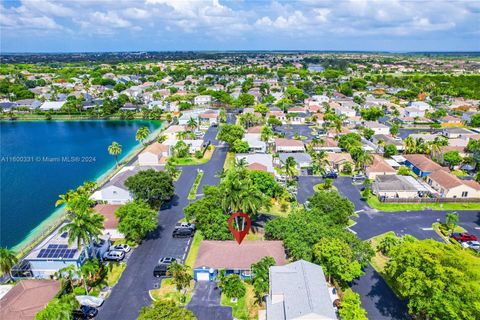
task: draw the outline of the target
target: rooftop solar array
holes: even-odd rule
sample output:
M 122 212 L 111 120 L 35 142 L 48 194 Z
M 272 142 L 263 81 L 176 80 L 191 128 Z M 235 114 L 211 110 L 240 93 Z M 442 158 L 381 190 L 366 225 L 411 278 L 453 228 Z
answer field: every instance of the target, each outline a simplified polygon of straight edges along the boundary
M 53 245 L 49 245 L 46 249 L 41 249 L 37 257 L 38 258 L 56 259 L 61 258 L 69 258 L 67 259 L 73 258 L 77 250 L 75 249 L 68 249 L 68 246 L 66 245 L 61 244 L 57 245 L 55 244 L 51 244 Z

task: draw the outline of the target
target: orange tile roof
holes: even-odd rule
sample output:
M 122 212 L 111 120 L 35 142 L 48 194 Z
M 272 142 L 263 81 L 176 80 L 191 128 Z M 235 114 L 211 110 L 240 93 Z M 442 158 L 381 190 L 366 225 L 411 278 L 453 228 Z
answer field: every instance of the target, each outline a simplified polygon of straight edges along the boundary
M 118 225 L 119 222 L 117 217 L 115 215 L 115 211 L 122 205 L 101 204 L 97 204 L 94 208 L 95 211 L 102 215 L 105 219 L 103 224 L 105 229 L 116 229 Z

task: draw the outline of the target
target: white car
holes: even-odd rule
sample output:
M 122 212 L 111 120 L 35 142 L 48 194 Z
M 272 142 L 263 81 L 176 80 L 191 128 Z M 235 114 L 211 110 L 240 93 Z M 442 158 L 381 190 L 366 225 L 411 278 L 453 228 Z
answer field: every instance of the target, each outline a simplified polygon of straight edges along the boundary
M 121 251 L 127 253 L 131 251 L 131 247 L 126 244 L 118 244 L 110 246 L 109 251 Z
M 466 241 L 461 243 L 462 247 L 466 248 L 470 248 L 475 250 L 480 251 L 480 242 L 476 241 Z
M 119 261 L 123 260 L 125 256 L 125 254 L 123 251 L 113 250 L 114 251 L 109 251 L 104 254 L 103 257 L 104 260 L 113 260 L 118 262 Z
M 87 295 L 78 295 L 80 296 L 76 296 L 76 300 L 78 301 L 80 305 L 84 305 L 97 308 L 101 306 L 103 304 L 104 300 L 104 299 L 93 296 Z

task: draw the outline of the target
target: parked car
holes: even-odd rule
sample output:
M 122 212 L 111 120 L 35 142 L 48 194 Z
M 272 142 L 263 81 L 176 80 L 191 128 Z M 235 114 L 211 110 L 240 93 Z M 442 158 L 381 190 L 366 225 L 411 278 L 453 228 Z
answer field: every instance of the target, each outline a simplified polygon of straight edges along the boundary
M 73 314 L 74 319 L 90 319 L 95 317 L 98 313 L 98 309 L 97 309 L 94 307 L 89 306 L 85 305 L 82 305 L 79 309 L 73 310 L 72 316 Z
M 122 251 L 114 250 L 113 251 L 109 251 L 107 252 L 103 255 L 103 259 L 106 260 L 120 261 L 124 259 L 125 255 L 126 254 Z
M 131 251 L 131 247 L 126 244 L 118 244 L 110 246 L 109 251 L 121 251 L 127 253 Z
M 178 228 L 173 230 L 172 237 L 175 238 L 184 238 L 193 237 L 194 235 L 194 230 L 189 228 Z
M 163 257 L 159 259 L 157 266 L 155 266 L 153 273 L 154 277 L 157 277 L 166 276 L 167 270 L 168 270 L 168 266 L 174 262 L 178 260 L 177 259 L 173 257 Z
M 358 174 L 356 174 L 352 176 L 353 183 L 354 182 L 358 181 L 362 181 L 366 180 L 366 177 L 364 175 Z
M 461 242 L 470 241 L 477 241 L 478 239 L 475 235 L 466 233 L 452 233 L 451 237 L 457 241 Z
M 80 305 L 92 307 L 97 308 L 101 306 L 103 304 L 104 300 L 104 299 L 98 297 L 87 295 L 78 295 L 80 296 L 76 296 L 76 300 L 78 301 Z
M 335 179 L 339 176 L 338 175 L 336 172 L 332 171 L 328 172 L 327 172 L 323 174 L 323 178 L 325 179 L 326 178 L 331 178 Z
M 470 248 L 475 250 L 480 251 L 480 242 L 476 241 L 466 241 L 461 243 L 462 247 L 466 248 Z
M 180 222 L 176 224 L 175 229 L 182 228 L 189 228 L 193 230 L 196 230 L 196 228 L 195 224 L 193 224 L 186 222 Z

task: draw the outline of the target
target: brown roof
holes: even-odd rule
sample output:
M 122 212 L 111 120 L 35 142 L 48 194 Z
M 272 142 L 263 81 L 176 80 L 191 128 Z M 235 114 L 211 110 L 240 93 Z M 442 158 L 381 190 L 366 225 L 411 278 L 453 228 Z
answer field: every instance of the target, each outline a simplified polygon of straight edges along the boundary
M 276 138 L 275 141 L 275 145 L 278 146 L 294 146 L 303 147 L 304 145 L 305 144 L 301 141 L 299 140 L 280 138 Z
M 352 162 L 353 164 L 353 161 L 350 154 L 348 153 L 328 153 L 327 156 L 328 161 L 331 163 L 335 164 L 343 162 Z
M 373 163 L 367 168 L 369 172 L 396 172 L 396 170 L 387 163 L 382 156 L 378 155 L 374 155 Z
M 216 268 L 243 269 L 249 269 L 252 264 L 257 262 L 264 257 L 269 256 L 273 257 L 278 265 L 284 265 L 288 262 L 285 256 L 285 252 L 282 241 L 243 241 L 240 245 L 235 241 L 202 241 L 198 253 L 195 268 L 202 267 Z
M 480 184 L 477 182 L 473 180 L 462 180 L 463 183 L 468 186 L 476 190 L 480 190 Z
M 428 175 L 429 178 L 437 183 L 441 186 L 446 189 L 450 189 L 459 186 L 463 185 L 463 182 L 457 177 L 443 170 L 438 170 Z
M 116 229 L 118 225 L 118 219 L 115 215 L 115 211 L 122 205 L 101 204 L 97 204 L 94 208 L 95 211 L 104 216 L 105 219 L 103 224 L 105 229 Z
M 251 170 L 259 170 L 268 172 L 267 171 L 268 167 L 260 163 L 256 162 L 255 162 L 248 165 L 247 168 Z
M 162 154 L 163 152 L 167 152 L 168 150 L 168 146 L 160 143 L 159 142 L 155 142 L 146 147 L 144 151 L 142 151 L 142 153 L 149 152 L 158 155 Z
M 404 155 L 404 159 L 405 158 L 416 167 L 423 171 L 424 172 L 434 172 L 438 170 L 443 170 L 448 172 L 451 171 L 447 168 L 441 166 L 425 156 L 426 155 L 418 154 L 411 154 L 409 155 Z
M 255 127 L 251 127 L 247 129 L 247 133 L 254 134 L 262 133 L 261 132 L 261 131 L 263 127 L 261 126 L 253 126 Z
M 61 287 L 60 283 L 58 281 L 50 280 L 22 280 L 13 287 L 0 301 L 0 319 L 5 320 L 15 320 L 34 319 L 36 314 L 44 308 L 48 302 L 56 296 Z

